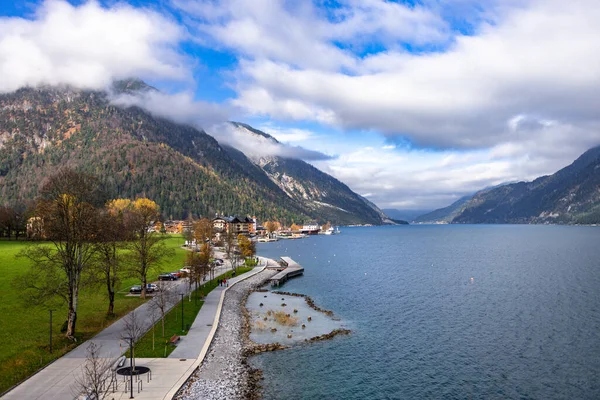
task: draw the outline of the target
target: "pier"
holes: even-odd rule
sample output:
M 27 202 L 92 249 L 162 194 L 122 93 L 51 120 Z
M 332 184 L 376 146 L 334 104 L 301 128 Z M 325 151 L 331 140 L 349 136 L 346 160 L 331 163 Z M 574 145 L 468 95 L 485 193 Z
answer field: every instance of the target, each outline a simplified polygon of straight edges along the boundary
M 303 274 L 304 268 L 289 257 L 281 257 L 279 263 L 276 267 L 270 266 L 266 268 L 275 269 L 279 271 L 276 275 L 269 279 L 271 286 L 278 286 L 286 282 L 290 278 Z

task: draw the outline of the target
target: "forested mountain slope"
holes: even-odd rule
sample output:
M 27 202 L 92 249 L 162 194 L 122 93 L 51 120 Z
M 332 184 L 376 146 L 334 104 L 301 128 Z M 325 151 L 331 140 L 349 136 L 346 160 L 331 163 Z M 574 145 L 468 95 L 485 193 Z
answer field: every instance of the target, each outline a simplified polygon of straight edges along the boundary
M 111 197 L 127 197 L 146 196 L 158 202 L 165 218 L 184 218 L 190 215 L 208 216 L 218 212 L 229 214 L 255 215 L 262 219 L 269 218 L 301 222 L 310 218 L 330 219 L 337 223 L 381 223 L 372 213 L 361 213 L 361 209 L 353 209 L 339 218 L 337 213 L 313 213 L 313 208 L 285 192 L 242 154 L 230 149 L 226 151 L 213 137 L 196 128 L 156 117 L 137 107 L 122 108 L 111 104 L 107 92 L 77 90 L 70 88 L 45 87 L 41 88 L 25 88 L 13 93 L 0 95 L 0 204 L 12 204 L 29 200 L 36 196 L 41 182 L 60 166 L 68 165 L 99 176 Z M 154 90 L 138 80 L 119 84 L 116 88 L 129 94 L 140 90 Z

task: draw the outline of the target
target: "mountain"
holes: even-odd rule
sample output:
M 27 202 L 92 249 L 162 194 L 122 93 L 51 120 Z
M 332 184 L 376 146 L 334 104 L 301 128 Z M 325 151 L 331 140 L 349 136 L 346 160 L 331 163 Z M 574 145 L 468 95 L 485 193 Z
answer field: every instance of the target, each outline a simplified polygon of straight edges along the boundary
M 468 195 L 461 198 L 449 206 L 439 209 L 430 212 L 419 216 L 415 218 L 414 222 L 421 223 L 448 223 L 452 222 L 455 217 L 460 214 L 473 195 Z
M 570 165 L 552 175 L 540 177 L 531 182 L 518 182 L 480 191 L 458 209 L 448 222 L 457 223 L 490 223 L 541 224 L 548 223 L 571 224 L 600 224 L 600 146 L 588 150 Z
M 156 117 L 138 107 L 120 107 L 113 105 L 107 92 L 83 90 L 65 87 L 44 87 L 40 88 L 24 88 L 12 93 L 0 95 L 0 204 L 14 204 L 35 198 L 41 183 L 61 166 L 70 166 L 98 176 L 111 197 L 127 197 L 146 196 L 158 202 L 165 218 L 185 218 L 190 215 L 208 216 L 218 212 L 229 214 L 255 215 L 261 219 L 275 218 L 288 222 L 302 222 L 309 219 L 330 220 L 336 224 L 359 223 L 382 223 L 381 218 L 368 207 L 352 207 L 357 203 L 341 201 L 350 194 L 345 190 L 339 195 L 333 192 L 340 187 L 334 185 L 324 198 L 330 199 L 330 206 L 315 207 L 313 202 L 282 190 L 265 171 L 240 152 L 221 146 L 212 136 L 191 126 Z M 157 90 L 140 81 L 131 80 L 116 83 L 114 90 L 123 93 L 134 94 L 140 91 Z M 340 182 L 315 169 L 312 174 L 325 182 Z M 303 162 L 296 160 L 285 160 L 286 169 L 294 170 L 293 166 Z M 338 210 L 345 205 L 349 206 L 345 212 Z
M 418 217 L 428 213 L 432 210 L 419 210 L 401 209 L 403 210 L 395 209 L 388 209 L 386 208 L 381 210 L 388 216 L 396 220 L 414 221 Z
M 302 160 L 274 155 L 258 155 L 246 154 L 247 158 L 258 168 L 282 191 L 288 196 L 306 207 L 308 213 L 320 221 L 329 220 L 334 223 L 341 221 L 346 224 L 367 223 L 393 223 L 377 206 L 355 193 L 343 183 Z M 250 136 L 257 140 L 280 144 L 275 138 L 266 133 L 239 122 L 231 122 L 232 126 L 244 135 Z M 239 157 L 236 150 L 229 146 L 225 146 L 231 157 Z M 362 215 L 364 222 L 358 222 L 352 215 Z

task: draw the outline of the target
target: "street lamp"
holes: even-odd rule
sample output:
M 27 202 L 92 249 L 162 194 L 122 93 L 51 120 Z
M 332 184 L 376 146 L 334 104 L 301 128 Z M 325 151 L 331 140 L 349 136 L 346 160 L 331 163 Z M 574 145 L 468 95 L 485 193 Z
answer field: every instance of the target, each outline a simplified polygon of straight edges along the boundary
M 134 399 L 133 392 L 133 375 L 134 371 L 133 364 L 133 337 L 126 337 L 123 339 L 129 339 L 130 345 L 130 395 L 130 399 Z
M 181 321 L 182 327 L 181 326 L 182 333 L 184 330 L 184 295 L 183 293 L 180 294 L 181 298 Z
M 50 315 L 49 328 L 49 344 L 50 352 L 51 354 L 53 350 L 52 345 L 52 312 L 56 310 L 52 309 L 50 309 L 49 311 Z

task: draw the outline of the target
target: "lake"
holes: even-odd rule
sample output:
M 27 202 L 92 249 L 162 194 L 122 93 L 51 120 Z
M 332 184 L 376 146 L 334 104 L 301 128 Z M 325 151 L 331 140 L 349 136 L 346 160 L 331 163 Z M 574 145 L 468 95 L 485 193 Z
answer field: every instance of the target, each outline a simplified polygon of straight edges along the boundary
M 318 306 L 334 311 L 353 331 L 352 335 L 252 357 L 252 365 L 263 370 L 264 399 L 600 399 L 600 227 L 481 225 L 415 225 L 410 226 L 341 228 L 342 234 L 258 244 L 258 254 L 276 259 L 288 255 L 305 267 L 304 276 L 287 281 L 281 290 L 306 294 L 312 297 Z

